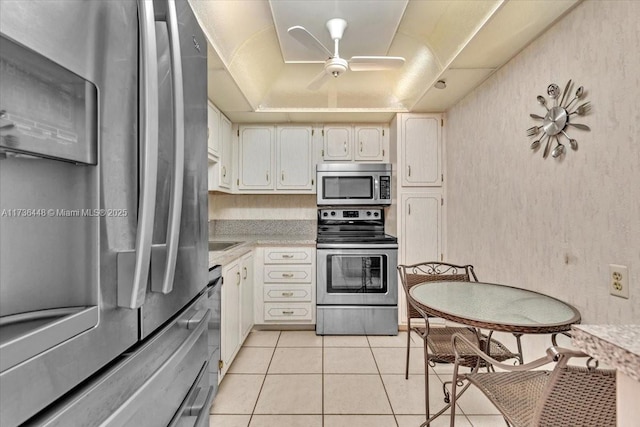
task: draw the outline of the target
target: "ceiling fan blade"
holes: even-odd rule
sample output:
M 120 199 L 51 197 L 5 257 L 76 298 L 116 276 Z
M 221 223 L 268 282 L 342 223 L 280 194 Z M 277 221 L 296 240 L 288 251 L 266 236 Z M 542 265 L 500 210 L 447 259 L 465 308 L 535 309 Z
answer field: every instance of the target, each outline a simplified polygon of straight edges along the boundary
M 402 67 L 406 60 L 402 57 L 376 56 L 354 56 L 349 61 L 349 68 L 353 71 L 374 71 L 396 69 Z
M 306 47 L 310 49 L 315 50 L 322 52 L 325 56 L 329 58 L 334 55 L 312 34 L 302 26 L 293 26 L 286 31 L 295 39 L 300 43 Z
M 319 89 L 329 80 L 331 76 L 323 70 L 322 72 L 315 76 L 313 80 L 308 84 L 307 89 L 310 90 L 314 91 Z

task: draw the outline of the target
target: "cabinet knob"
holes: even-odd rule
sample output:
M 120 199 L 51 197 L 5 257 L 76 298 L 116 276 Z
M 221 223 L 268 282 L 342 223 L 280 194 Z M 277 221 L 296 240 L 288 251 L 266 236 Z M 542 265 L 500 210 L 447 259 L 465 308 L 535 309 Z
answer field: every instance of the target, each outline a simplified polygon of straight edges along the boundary
M 292 311 L 287 311 L 283 310 L 282 313 L 284 315 L 292 315 L 295 313 Z
M 293 255 L 291 254 L 284 254 L 283 253 L 282 258 L 286 258 L 288 259 L 293 258 Z
M 347 153 L 347 143 L 345 140 L 344 145 L 344 152 Z
M 243 270 L 244 274 L 243 279 L 246 280 L 248 275 L 248 271 L 246 267 L 243 267 Z
M 240 279 L 240 272 L 237 272 L 236 274 L 237 280 L 236 284 L 239 285 L 241 280 Z
M 411 213 L 411 206 L 412 205 L 408 204 L 408 215 L 412 214 Z
M 281 179 L 283 183 L 285 179 L 285 175 L 283 170 L 281 173 Z
M 226 166 L 222 166 L 222 176 L 225 177 L 226 177 Z
M 266 175 L 266 180 L 268 183 L 269 179 L 269 173 L 267 170 Z
M 363 143 L 364 142 L 360 141 L 360 151 L 362 154 L 363 150 Z
M 292 273 L 282 273 L 282 277 L 285 278 L 293 278 L 294 276 L 294 274 Z
M 282 292 L 282 296 L 286 297 L 290 297 L 294 295 L 294 293 L 292 292 Z
M 410 178 L 411 174 L 411 167 L 412 166 L 408 165 L 408 175 Z

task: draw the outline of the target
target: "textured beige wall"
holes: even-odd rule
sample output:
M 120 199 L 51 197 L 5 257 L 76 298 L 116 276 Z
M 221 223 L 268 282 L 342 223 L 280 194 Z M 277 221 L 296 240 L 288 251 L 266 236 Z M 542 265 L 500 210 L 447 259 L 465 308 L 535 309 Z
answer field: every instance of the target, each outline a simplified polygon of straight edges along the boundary
M 447 217 L 448 258 L 453 261 L 474 263 L 481 280 L 502 282 L 547 293 L 574 304 L 583 314 L 583 323 L 640 323 L 640 19 L 640 1 L 586 1 L 577 7 L 450 111 L 446 119 Z M 592 127 L 591 133 L 572 129 L 568 133 L 580 142 L 577 153 L 568 148 L 564 160 L 542 159 L 542 150 L 534 153 L 528 148 L 532 139 L 525 137 L 525 130 L 536 123 L 528 113 L 544 114 L 544 110 L 536 101 L 536 95 L 546 95 L 546 86 L 553 81 L 563 88 L 569 78 L 584 87 L 593 106 L 592 114 L 574 120 Z M 630 300 L 609 296 L 607 284 L 610 263 L 627 265 L 630 273 Z

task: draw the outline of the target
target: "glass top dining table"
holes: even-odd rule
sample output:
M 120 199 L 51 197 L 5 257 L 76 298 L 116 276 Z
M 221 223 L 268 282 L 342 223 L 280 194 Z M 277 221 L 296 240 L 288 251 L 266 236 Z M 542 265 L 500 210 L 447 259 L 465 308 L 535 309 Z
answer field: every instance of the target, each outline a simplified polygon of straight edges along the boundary
M 430 281 L 415 285 L 410 290 L 410 297 L 429 315 L 474 327 L 506 332 L 529 334 L 539 334 L 563 332 L 569 330 L 572 324 L 580 323 L 581 315 L 576 308 L 562 301 L 547 295 L 532 291 L 499 284 L 475 282 Z

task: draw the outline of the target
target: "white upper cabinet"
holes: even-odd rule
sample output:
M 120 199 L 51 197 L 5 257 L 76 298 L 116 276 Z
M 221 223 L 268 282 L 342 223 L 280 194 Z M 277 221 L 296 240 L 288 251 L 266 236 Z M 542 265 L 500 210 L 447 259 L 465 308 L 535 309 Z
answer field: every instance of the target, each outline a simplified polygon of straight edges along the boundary
M 354 157 L 356 161 L 383 161 L 384 155 L 384 129 L 379 126 L 355 126 L 354 131 L 355 136 L 354 140 L 355 146 L 355 153 Z
M 276 170 L 277 174 L 276 189 L 281 190 L 313 190 L 314 172 L 312 150 L 312 128 L 309 126 L 278 126 L 277 131 L 276 146 L 277 144 Z
M 301 125 L 272 126 L 262 125 L 240 125 L 239 130 L 239 144 L 238 191 L 246 192 L 280 191 L 294 193 L 311 193 L 315 190 L 314 183 L 315 171 L 313 161 L 313 134 L 311 126 Z
M 231 123 L 209 100 L 207 121 L 208 127 L 208 189 L 211 191 L 230 191 L 232 182 L 231 163 L 232 165 L 232 134 Z
M 273 189 L 273 176 L 272 167 L 274 156 L 274 126 L 247 125 L 239 127 L 239 153 L 238 186 L 238 190 L 264 190 Z
M 210 157 L 218 158 L 220 155 L 221 136 L 220 131 L 220 120 L 221 114 L 219 110 L 210 102 L 208 102 L 208 153 Z
M 219 186 L 227 189 L 231 189 L 232 179 L 232 160 L 233 156 L 232 149 L 232 126 L 230 121 L 222 114 L 220 116 L 220 157 L 218 173 L 219 171 Z
M 405 115 L 401 120 L 401 141 L 402 171 L 402 186 L 442 186 L 441 153 L 441 117 L 437 115 Z
M 333 125 L 331 126 L 325 126 L 323 133 L 324 139 L 324 154 L 323 159 L 326 161 L 349 161 L 353 159 L 352 152 L 353 139 L 352 136 L 352 125 Z
M 323 132 L 323 161 L 327 162 L 332 161 L 352 161 L 375 162 L 384 160 L 384 149 L 385 145 L 384 128 L 379 125 L 369 125 L 365 126 L 355 125 L 344 125 L 337 124 L 325 126 Z

